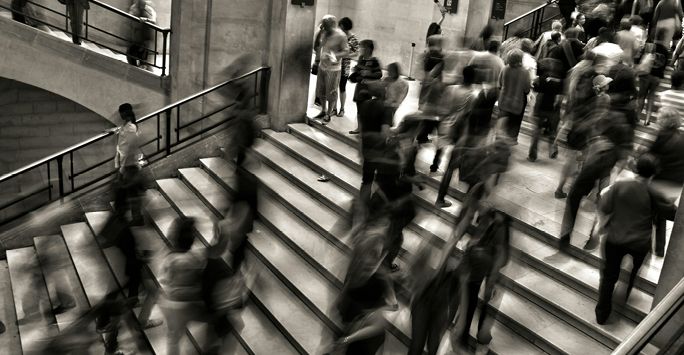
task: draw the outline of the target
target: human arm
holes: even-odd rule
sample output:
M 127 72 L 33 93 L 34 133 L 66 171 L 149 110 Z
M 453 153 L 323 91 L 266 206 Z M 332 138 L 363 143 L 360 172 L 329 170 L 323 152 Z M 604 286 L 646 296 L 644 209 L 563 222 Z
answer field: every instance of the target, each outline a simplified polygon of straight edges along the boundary
M 598 205 L 599 209 L 603 214 L 608 215 L 612 213 L 613 209 L 614 198 L 615 190 L 618 188 L 614 185 L 609 187 L 607 191 L 601 194 L 601 197 Z
M 365 319 L 365 323 L 362 327 L 348 335 L 340 339 L 338 343 L 341 345 L 346 345 L 376 336 L 384 332 L 384 328 L 386 323 L 385 319 L 380 312 L 376 310 L 369 315 Z

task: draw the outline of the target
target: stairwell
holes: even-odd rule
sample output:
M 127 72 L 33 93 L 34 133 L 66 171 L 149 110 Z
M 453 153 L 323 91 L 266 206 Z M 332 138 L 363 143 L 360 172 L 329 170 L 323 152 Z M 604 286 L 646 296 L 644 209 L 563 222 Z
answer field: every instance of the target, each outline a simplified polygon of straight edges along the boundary
M 291 124 L 288 132 L 264 131 L 251 151 L 252 159 L 245 168 L 258 179 L 259 220 L 249 238 L 247 265 L 259 272 L 247 306 L 233 317 L 241 317 L 244 326 L 231 333 L 226 353 L 249 354 L 296 354 L 317 353 L 320 345 L 341 331 L 331 306 L 341 288 L 350 254 L 350 239 L 334 229 L 335 222 L 350 215 L 351 201 L 360 186 L 361 168 L 356 142 L 343 131 L 332 126 Z M 575 246 L 571 253 L 548 258 L 556 252 L 557 238 L 548 228 L 513 210 L 502 196 L 494 200 L 496 207 L 510 214 L 515 220 L 511 243 L 513 257 L 504 269 L 498 292 L 486 310 L 495 317 L 490 352 L 497 354 L 609 354 L 649 311 L 659 271 L 659 264 L 651 259 L 647 262 L 628 301 L 617 308 L 608 325 L 600 326 L 595 323 L 593 309 L 598 295 L 599 269 L 603 262 L 601 255 Z M 9 337 L 0 339 L 9 342 L 10 349 L 31 349 L 42 335 L 49 335 L 66 328 L 73 317 L 99 301 L 108 284 L 119 286 L 125 283 L 120 252 L 111 248 L 101 249 L 96 237 L 110 211 L 87 212 L 83 222 L 62 226 L 61 235 L 36 238 L 32 247 L 8 251 L 7 268 L 0 264 L 0 281 L 10 280 L 12 293 L 4 293 L 2 300 Z M 195 248 L 203 248 L 214 241 L 213 224 L 221 218 L 235 185 L 233 163 L 220 158 L 207 156 L 170 177 L 157 180 L 154 187 L 146 192 L 147 225 L 133 230 L 143 249 L 155 250 L 162 255 L 167 250 L 170 222 L 179 215 L 197 218 Z M 449 238 L 464 189 L 455 181 L 449 191 L 455 206 L 442 210 L 434 207 L 438 177 L 427 175 L 428 164 L 422 156 L 417 168 L 427 176 L 427 188 L 415 192 L 419 215 L 407 229 L 399 262 L 402 267 L 423 243 L 437 249 Z M 79 306 L 56 319 L 57 330 L 52 319 L 16 326 L 13 320 L 24 315 L 22 290 L 35 289 L 36 303 L 46 308 L 54 297 L 46 286 L 54 276 L 41 262 L 43 254 L 62 255 L 59 269 L 66 271 L 75 295 L 84 294 L 88 302 L 78 302 Z M 410 316 L 406 299 L 400 298 L 400 310 L 385 314 L 389 322 L 384 354 L 405 354 L 410 338 Z M 123 343 L 141 353 L 165 354 L 165 330 L 163 326 L 144 331 L 148 344 Z M 192 325 L 182 339 L 182 353 L 201 353 L 204 328 Z M 150 275 L 158 281 L 160 257 L 149 265 Z M 322 171 L 332 177 L 329 183 L 315 182 Z M 657 349 L 647 348 L 643 353 L 655 353 Z M 132 335 L 140 330 L 125 328 Z M 580 232 L 587 228 L 580 220 Z M 128 316 L 135 320 L 137 310 Z M 152 317 L 161 315 L 156 308 Z

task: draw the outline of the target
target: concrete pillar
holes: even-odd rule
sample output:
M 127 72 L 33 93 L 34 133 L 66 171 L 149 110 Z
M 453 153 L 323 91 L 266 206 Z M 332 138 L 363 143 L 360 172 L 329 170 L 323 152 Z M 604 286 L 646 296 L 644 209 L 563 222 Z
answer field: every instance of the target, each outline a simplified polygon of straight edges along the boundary
M 684 208 L 678 208 L 665 258 L 656 290 L 653 301 L 654 308 L 672 289 L 684 276 Z M 657 335 L 655 339 L 655 343 L 661 346 L 667 343 L 676 333 L 684 322 L 684 310 L 679 310 L 673 317 Z M 680 198 L 680 207 L 681 201 L 684 197 L 684 189 Z
M 297 5 L 293 5 L 288 1 L 273 1 L 272 6 L 269 57 L 268 63 L 272 68 L 269 87 L 268 108 L 272 129 L 284 131 L 289 123 L 298 122 L 304 122 L 307 106 L 315 21 L 315 7 L 301 7 Z
M 172 78 L 172 100 L 176 101 L 199 91 L 203 89 L 205 77 L 205 65 L 207 25 L 207 7 L 211 2 L 204 0 L 176 0 L 172 2 L 171 17 L 171 25 L 172 31 L 170 43 L 170 74 Z
M 465 33 L 466 37 L 471 39 L 478 38 L 483 28 L 488 24 L 493 25 L 494 33 L 493 39 L 501 41 L 504 21 L 502 20 L 492 20 L 491 17 L 493 4 L 494 0 L 469 0 L 468 13 L 466 20 L 466 29 Z

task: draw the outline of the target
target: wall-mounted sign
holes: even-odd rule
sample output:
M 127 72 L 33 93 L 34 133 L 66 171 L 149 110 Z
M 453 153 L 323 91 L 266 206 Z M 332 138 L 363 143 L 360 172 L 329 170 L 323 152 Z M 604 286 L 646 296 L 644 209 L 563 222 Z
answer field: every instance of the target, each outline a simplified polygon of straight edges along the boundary
M 503 20 L 505 18 L 506 6 L 506 0 L 492 0 L 493 2 L 492 10 L 491 19 L 499 20 Z
M 457 13 L 458 7 L 458 0 L 444 0 L 444 6 L 447 12 L 450 13 L 454 14 Z
M 314 0 L 291 0 L 291 4 L 295 5 L 306 6 L 313 6 L 314 4 Z

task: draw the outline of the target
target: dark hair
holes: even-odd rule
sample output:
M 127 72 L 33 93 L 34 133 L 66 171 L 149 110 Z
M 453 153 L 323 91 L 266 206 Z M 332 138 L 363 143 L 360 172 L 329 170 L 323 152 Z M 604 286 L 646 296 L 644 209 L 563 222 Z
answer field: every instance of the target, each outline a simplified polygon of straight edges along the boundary
M 671 77 L 671 87 L 674 88 L 680 88 L 684 83 L 684 71 L 678 70 L 673 73 Z
M 574 27 L 569 27 L 564 33 L 566 39 L 578 39 L 581 31 L 578 29 Z
M 170 240 L 172 244 L 173 249 L 177 251 L 184 252 L 188 251 L 192 246 L 194 242 L 195 237 L 193 229 L 195 222 L 194 218 L 182 217 L 182 216 L 175 219 L 173 223 L 171 228 L 172 234 Z
M 475 82 L 476 70 L 475 66 L 471 65 L 467 65 L 469 66 L 464 67 L 462 72 L 463 76 L 463 82 L 465 85 L 469 85 L 474 83 Z
M 632 25 L 640 26 L 643 22 L 643 18 L 641 16 L 637 15 L 633 15 L 630 17 L 630 21 Z
M 500 45 L 501 44 L 497 41 L 494 40 L 490 41 L 487 47 L 487 50 L 492 53 L 494 53 L 498 52 Z
M 369 49 L 372 53 L 374 50 L 374 44 L 373 40 L 367 39 L 365 39 L 361 41 L 360 40 L 359 45 L 360 47 L 364 47 Z
M 620 22 L 620 30 L 630 30 L 632 25 L 632 23 L 628 17 L 623 17 Z
M 398 75 L 401 75 L 401 68 L 398 62 L 393 62 L 388 65 L 388 72 L 390 69 L 394 69 L 396 71 Z
M 133 111 L 132 105 L 129 103 L 125 103 L 120 105 L 118 110 L 122 119 L 128 122 L 135 123 L 135 115 Z
M 353 27 L 353 23 L 351 19 L 347 17 L 343 17 L 343 18 L 339 20 L 338 25 L 343 31 L 348 31 L 352 29 Z
M 561 38 L 561 33 L 559 32 L 554 32 L 553 34 L 552 32 L 551 38 L 554 42 L 558 42 Z
M 645 178 L 649 178 L 653 176 L 656 172 L 656 159 L 653 155 L 649 154 L 644 154 L 639 157 L 636 166 L 636 171 L 638 175 Z

